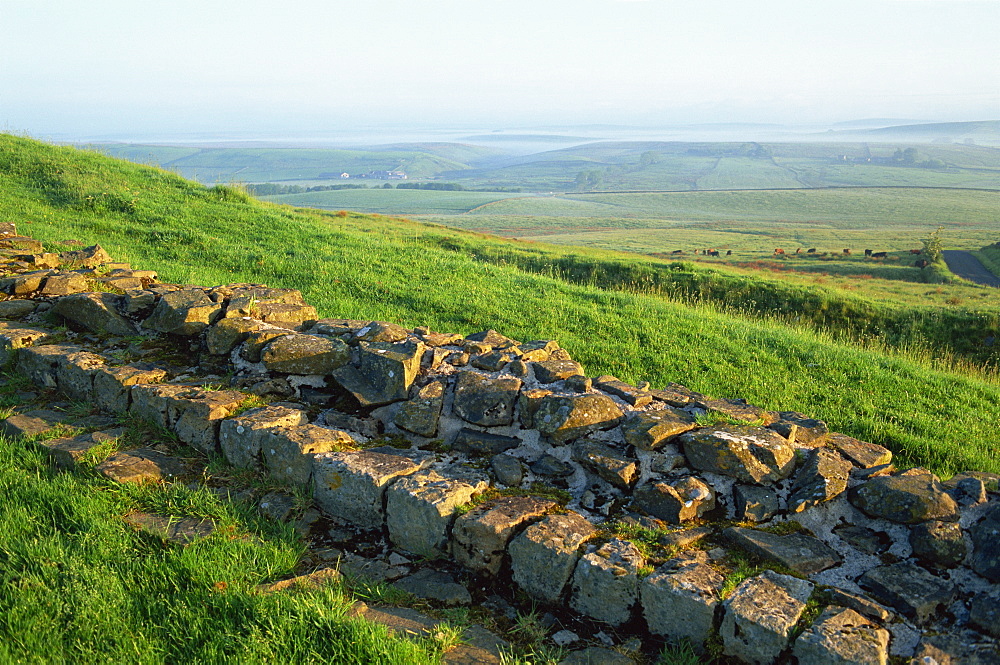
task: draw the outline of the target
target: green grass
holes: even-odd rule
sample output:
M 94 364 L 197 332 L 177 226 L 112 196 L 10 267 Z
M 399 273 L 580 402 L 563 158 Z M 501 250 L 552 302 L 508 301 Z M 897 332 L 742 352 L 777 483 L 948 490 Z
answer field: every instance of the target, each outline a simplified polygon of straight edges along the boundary
M 891 447 L 905 464 L 924 464 L 946 475 L 966 468 L 1000 471 L 992 425 L 1000 416 L 1000 385 L 975 371 L 952 370 L 925 352 L 880 351 L 883 338 L 873 332 L 868 348 L 758 316 L 751 308 L 724 313 L 708 302 L 656 292 L 647 281 L 673 275 L 701 288 L 734 291 L 737 286 L 778 299 L 783 292 L 791 303 L 826 305 L 831 322 L 851 303 L 803 287 L 781 291 L 759 280 L 727 281 L 704 272 L 650 260 L 516 243 L 378 216 L 327 214 L 262 204 L 228 187 L 205 188 L 164 172 L 13 137 L 1 137 L 0 152 L 0 219 L 17 221 L 24 232 L 51 243 L 72 238 L 101 243 L 116 257 L 160 272 L 162 279 L 183 283 L 257 282 L 300 289 L 323 316 L 378 319 L 466 334 L 491 327 L 519 339 L 557 338 L 592 375 L 608 373 L 633 382 L 647 380 L 658 387 L 674 380 L 711 396 L 742 397 L 767 408 L 798 411 L 827 420 L 832 429 Z
M 87 471 L 58 473 L 50 467 L 43 452 L 14 441 L 0 441 L 0 662 L 156 663 L 179 662 L 228 663 L 425 663 L 437 661 L 435 647 L 391 639 L 382 626 L 345 618 L 350 599 L 336 585 L 311 592 L 265 595 L 255 592 L 256 585 L 293 574 L 304 549 L 291 527 L 268 522 L 243 506 L 223 503 L 207 490 L 182 487 L 114 485 Z M 132 511 L 153 511 L 168 515 L 215 519 L 219 529 L 215 535 L 187 546 L 172 545 L 133 530 L 121 518 Z

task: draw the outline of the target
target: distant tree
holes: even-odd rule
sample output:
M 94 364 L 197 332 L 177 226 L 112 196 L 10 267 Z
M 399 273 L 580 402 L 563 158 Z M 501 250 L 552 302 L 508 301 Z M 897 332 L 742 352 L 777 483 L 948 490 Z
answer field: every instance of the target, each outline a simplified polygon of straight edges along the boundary
M 923 245 L 922 252 L 932 263 L 942 260 L 942 253 L 943 249 L 942 244 L 941 234 L 944 228 L 943 226 L 939 226 L 935 231 L 931 233 L 929 237 L 921 241 Z
M 392 184 L 387 182 L 381 187 L 384 189 L 393 189 L 394 187 Z
M 576 184 L 578 189 L 595 189 L 601 185 L 603 181 L 603 175 L 601 171 L 596 169 L 590 169 L 592 170 L 581 171 L 576 178 Z
M 650 166 L 659 162 L 660 154 L 654 151 L 646 151 L 641 154 L 639 162 L 640 166 L 644 168 Z
M 912 165 L 917 163 L 918 153 L 917 149 L 913 147 L 909 147 L 903 151 L 903 163 L 908 165 Z

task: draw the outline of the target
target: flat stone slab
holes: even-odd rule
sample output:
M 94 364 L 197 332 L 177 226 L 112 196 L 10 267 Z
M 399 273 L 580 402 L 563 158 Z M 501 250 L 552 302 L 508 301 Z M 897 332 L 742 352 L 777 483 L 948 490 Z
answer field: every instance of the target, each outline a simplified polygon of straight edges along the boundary
M 626 442 L 642 450 L 657 450 L 661 448 L 674 438 L 696 427 L 694 419 L 691 415 L 677 409 L 666 408 L 657 410 L 630 413 L 622 424 L 622 432 Z
M 973 551 L 970 560 L 970 565 L 974 571 L 995 583 L 1000 583 L 1000 503 L 989 509 L 984 517 L 969 528 L 969 532 L 973 545 Z
M 612 376 L 601 376 L 594 380 L 594 386 L 600 390 L 618 397 L 630 405 L 636 407 L 642 407 L 650 404 L 653 400 L 652 394 L 646 391 L 618 379 Z
M 124 517 L 125 522 L 138 529 L 166 541 L 182 545 L 186 545 L 205 538 L 212 534 L 216 528 L 213 521 L 209 519 L 183 518 L 156 514 L 142 513 L 134 513 Z
M 313 466 L 312 461 L 315 454 L 353 449 L 357 444 L 347 432 L 306 424 L 304 425 L 281 426 L 263 430 L 259 439 L 264 465 L 271 477 L 280 482 L 292 485 L 307 485 L 311 479 Z
M 793 484 L 792 493 L 788 500 L 789 511 L 797 513 L 839 496 L 847 487 L 852 464 L 835 451 L 827 448 L 817 448 L 809 453 L 804 463 L 800 465 Z
M 340 572 L 334 568 L 322 568 L 310 573 L 268 584 L 258 585 L 257 589 L 258 593 L 267 594 L 292 590 L 299 590 L 308 591 L 317 589 L 329 584 L 338 584 L 342 579 Z
M 155 384 L 164 380 L 167 375 L 167 371 L 150 363 L 133 363 L 115 367 L 104 366 L 95 371 L 93 381 L 94 399 L 98 407 L 103 411 L 110 413 L 124 413 L 128 411 L 131 401 L 131 395 L 130 386 L 142 384 Z
M 951 603 L 955 593 L 955 587 L 944 580 L 933 575 L 917 565 L 907 562 L 877 567 L 866 572 L 858 581 L 860 586 L 870 592 L 875 599 L 891 607 L 920 624 L 924 624 L 931 620 L 939 610 Z
M 350 361 L 350 348 L 340 339 L 301 334 L 293 334 L 277 337 L 261 350 L 261 362 L 271 371 L 291 374 L 308 375 L 327 375 Z
M 457 582 L 448 574 L 429 569 L 422 569 L 413 574 L 395 581 L 394 586 L 419 598 L 436 601 L 450 606 L 469 605 L 472 601 L 471 595 L 465 586 Z
M 716 494 L 710 485 L 693 476 L 688 476 L 676 480 L 645 483 L 634 492 L 634 504 L 647 514 L 675 525 L 701 516 L 716 507 Z
M 121 437 L 124 433 L 124 429 L 119 429 L 102 432 L 90 432 L 81 434 L 74 437 L 67 437 L 49 440 L 41 443 L 57 466 L 64 468 L 71 468 L 91 450 L 109 441 Z
M 621 451 L 601 442 L 585 439 L 576 442 L 573 446 L 572 458 L 588 470 L 618 489 L 629 490 L 639 478 L 639 469 L 638 460 L 627 456 Z
M 104 477 L 117 482 L 130 482 L 134 483 L 157 482 L 183 476 L 187 471 L 187 466 L 180 460 L 151 449 L 144 448 L 114 454 L 96 467 L 96 471 Z
M 547 395 L 542 398 L 533 419 L 534 427 L 547 436 L 555 443 L 560 444 L 598 430 L 610 429 L 619 424 L 623 417 L 622 411 L 609 396 L 593 394 L 571 396 Z
M 220 425 L 219 436 L 220 447 L 223 454 L 232 465 L 241 468 L 260 468 L 261 464 L 260 456 L 262 440 L 270 428 L 304 425 L 308 423 L 308 417 L 305 411 L 277 405 L 270 405 L 246 411 L 237 416 L 223 420 Z
M 465 628 L 461 643 L 444 654 L 443 661 L 446 665 L 500 665 L 503 652 L 509 648 L 509 643 L 480 626 L 470 626 Z M 408 608 L 369 607 L 363 603 L 356 603 L 357 609 L 355 616 L 386 626 L 396 636 L 416 639 L 430 637 L 441 622 L 418 611 Z
M 763 559 L 777 563 L 803 575 L 810 575 L 840 564 L 843 560 L 838 553 L 818 539 L 800 532 L 781 536 L 763 531 L 738 527 L 730 527 L 723 532 L 724 536 L 736 545 Z
M 603 647 L 590 647 L 571 652 L 568 656 L 559 662 L 559 665 L 634 665 L 635 661 L 631 658 L 619 652 Z
M 459 374 L 455 384 L 453 409 L 456 415 L 469 423 L 486 427 L 510 425 L 513 421 L 514 408 L 522 385 L 522 380 L 513 377 L 491 378 L 473 371 L 464 371 Z
M 13 415 L 0 422 L 0 434 L 10 438 L 21 437 L 26 438 L 41 435 L 53 429 L 60 424 L 67 422 L 71 419 L 66 413 L 48 410 L 40 409 Z

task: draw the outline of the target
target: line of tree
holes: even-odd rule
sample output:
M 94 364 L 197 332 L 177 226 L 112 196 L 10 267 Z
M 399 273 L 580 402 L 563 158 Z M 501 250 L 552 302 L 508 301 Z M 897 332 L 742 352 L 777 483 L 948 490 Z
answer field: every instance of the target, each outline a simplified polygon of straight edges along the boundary
M 313 192 L 353 189 L 365 189 L 369 186 L 361 184 L 348 184 L 322 185 L 305 187 L 300 185 L 284 185 L 273 183 L 246 184 L 247 191 L 253 195 L 258 196 L 266 196 L 288 194 L 296 194 Z

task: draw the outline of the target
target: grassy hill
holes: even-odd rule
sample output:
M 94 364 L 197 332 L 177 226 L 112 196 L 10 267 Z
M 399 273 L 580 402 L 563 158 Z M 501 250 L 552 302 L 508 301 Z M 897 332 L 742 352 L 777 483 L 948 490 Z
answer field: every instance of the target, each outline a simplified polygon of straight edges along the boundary
M 611 373 L 631 381 L 648 380 L 658 386 L 674 380 L 711 395 L 744 398 L 770 408 L 799 410 L 828 420 L 833 428 L 889 446 L 909 462 L 929 465 L 946 474 L 967 467 L 1000 469 L 992 438 L 992 422 L 1000 413 L 1000 389 L 990 376 L 945 370 L 931 356 L 859 349 L 855 343 L 835 343 L 836 325 L 850 312 L 865 312 L 876 322 L 864 336 L 876 345 L 891 343 L 891 330 L 880 336 L 880 326 L 895 320 L 894 330 L 916 325 L 919 335 L 904 337 L 897 346 L 922 348 L 918 338 L 949 317 L 936 316 L 933 326 L 921 329 L 922 316 L 805 289 L 781 288 L 781 280 L 730 279 L 693 266 L 584 250 L 519 243 L 404 220 L 361 214 L 338 215 L 264 204 L 228 187 L 206 188 L 170 173 L 68 148 L 59 148 L 5 135 L 0 143 L 0 219 L 16 221 L 25 232 L 51 243 L 72 239 L 101 243 L 115 256 L 159 271 L 165 280 L 193 283 L 258 282 L 301 289 L 324 316 L 381 319 L 465 333 L 492 327 L 518 338 L 557 338 L 593 373 Z M 773 321 L 753 301 L 766 297 L 783 307 L 810 312 L 829 322 L 816 332 Z M 703 295 L 717 291 L 746 294 L 736 302 L 719 304 Z M 994 325 L 987 319 L 977 319 L 981 330 Z

